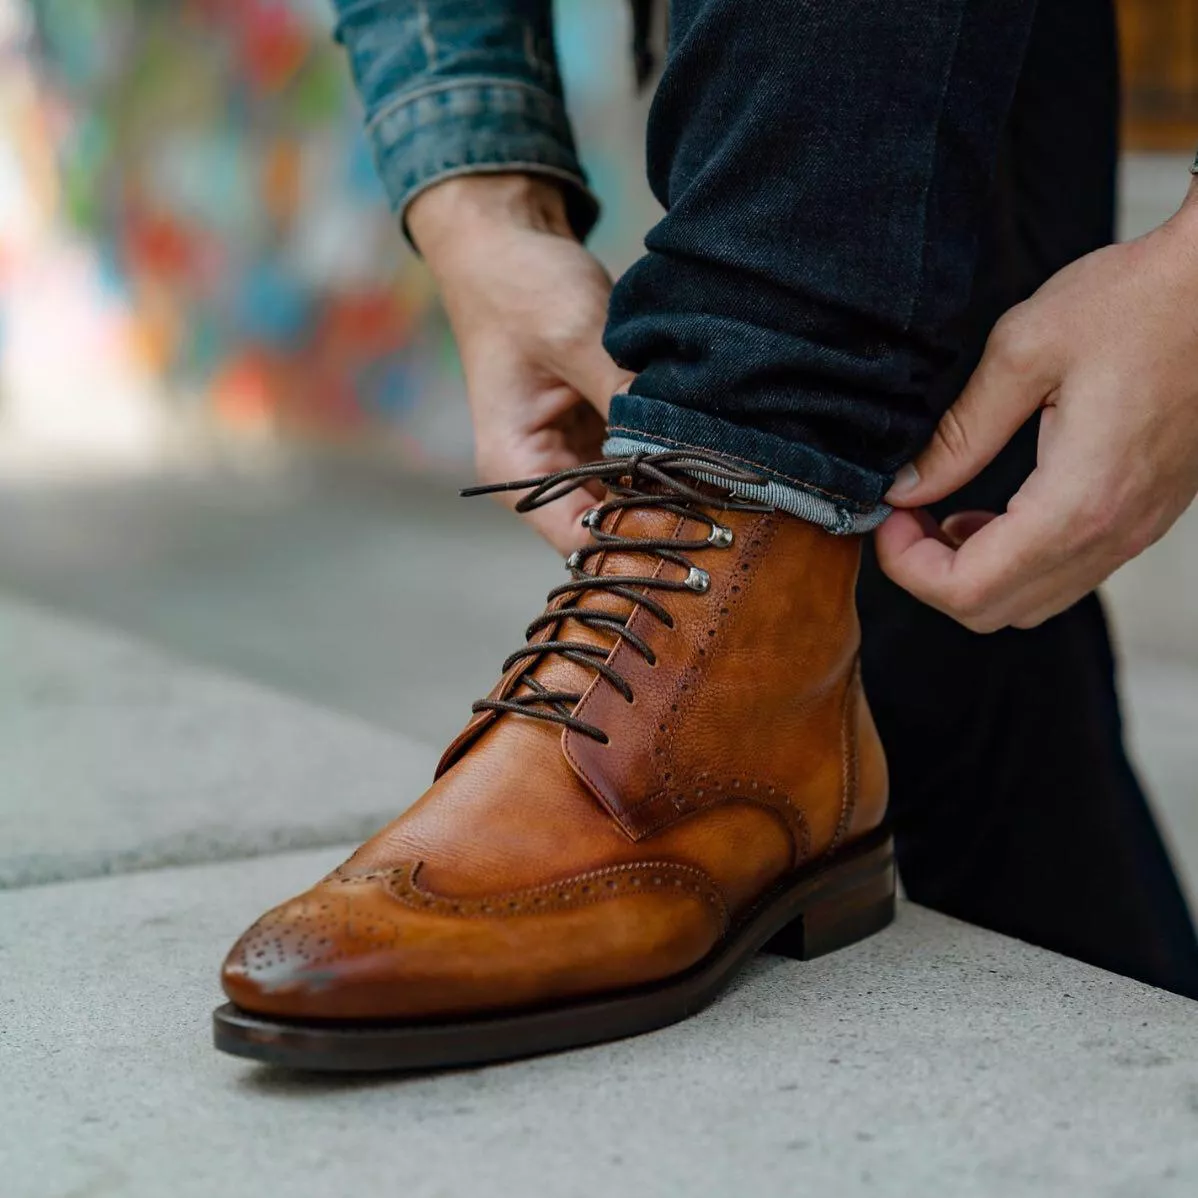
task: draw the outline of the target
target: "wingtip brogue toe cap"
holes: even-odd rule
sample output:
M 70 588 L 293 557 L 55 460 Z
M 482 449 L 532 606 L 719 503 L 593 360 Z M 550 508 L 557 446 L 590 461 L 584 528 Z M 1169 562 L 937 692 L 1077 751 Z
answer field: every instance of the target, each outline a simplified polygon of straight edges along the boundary
M 544 887 L 486 898 L 458 899 L 432 894 L 414 883 L 418 868 L 406 866 L 380 873 L 332 878 L 263 915 L 234 945 L 222 968 L 223 990 L 235 1005 L 251 1013 L 287 1018 L 404 1020 L 451 1013 L 464 1017 L 647 983 L 686 968 L 702 958 L 722 935 L 728 918 L 717 892 L 696 870 L 665 864 L 600 870 Z

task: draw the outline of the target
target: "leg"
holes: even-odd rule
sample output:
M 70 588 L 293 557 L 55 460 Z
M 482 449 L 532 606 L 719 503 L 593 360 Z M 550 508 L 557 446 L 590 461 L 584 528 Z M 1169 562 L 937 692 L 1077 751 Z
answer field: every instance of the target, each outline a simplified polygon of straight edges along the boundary
M 884 5 L 858 0 L 831 6 L 803 0 L 772 6 L 768 22 L 737 0 L 677 0 L 672 6 L 669 60 L 650 115 L 650 182 L 668 213 L 646 238 L 647 254 L 620 280 L 613 297 L 606 342 L 615 359 L 638 374 L 630 395 L 612 402 L 613 447 L 681 442 L 740 456 L 780 486 L 780 505 L 840 531 L 869 528 L 886 514 L 877 504 L 893 473 L 928 439 L 937 419 L 928 394 L 956 354 L 951 331 L 967 305 L 993 166 L 1034 8 L 1032 0 L 1003 5 L 976 0 L 904 0 Z
M 1094 595 L 1033 632 L 1008 631 L 990 638 L 971 634 L 890 584 L 868 555 L 859 590 L 866 684 L 890 761 L 898 859 L 910 897 L 940 910 L 1172 990 L 1198 997 L 1198 948 L 1182 895 L 1148 807 L 1123 749 L 1111 651 L 1100 602 Z M 940 390 L 939 406 L 949 402 L 976 361 L 994 320 L 1064 265 L 1113 239 L 1117 119 L 1116 41 L 1110 0 L 1041 0 L 1009 121 L 973 296 L 963 327 L 964 352 Z M 1035 462 L 1035 425 L 1024 430 L 986 474 L 938 514 L 974 507 L 1000 511 Z

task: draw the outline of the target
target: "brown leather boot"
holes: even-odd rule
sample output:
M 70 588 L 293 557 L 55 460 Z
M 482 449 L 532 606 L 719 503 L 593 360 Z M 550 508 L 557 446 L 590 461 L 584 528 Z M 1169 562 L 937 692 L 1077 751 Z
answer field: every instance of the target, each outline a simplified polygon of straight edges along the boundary
M 761 947 L 805 958 L 848 944 L 887 925 L 895 905 L 892 845 L 883 824 L 887 786 L 884 757 L 860 684 L 854 591 L 860 544 L 731 494 L 753 477 L 708 454 L 669 452 L 608 461 L 524 484 L 526 510 L 598 478 L 608 484 L 607 498 L 584 518 L 593 542 L 569 558 L 572 581 L 556 589 L 489 697 L 445 754 L 431 790 L 329 877 L 261 918 L 230 951 L 222 977 L 230 1003 L 216 1011 L 216 1045 L 232 1053 L 313 1070 L 424 1068 L 503 1059 L 644 1032 L 703 1008 Z

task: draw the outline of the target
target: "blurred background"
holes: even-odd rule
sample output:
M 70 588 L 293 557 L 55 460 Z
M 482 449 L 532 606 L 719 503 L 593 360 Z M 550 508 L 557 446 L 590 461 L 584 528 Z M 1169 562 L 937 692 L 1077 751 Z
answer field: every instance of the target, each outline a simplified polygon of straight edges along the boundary
M 434 743 L 455 732 L 561 569 L 549 551 L 489 503 L 452 498 L 469 471 L 470 435 L 454 348 L 425 271 L 404 245 L 376 180 L 326 0 L 0 0 L 0 596 L 50 607 Z M 1135 745 L 1193 893 L 1198 893 L 1198 640 L 1198 522 L 1192 512 L 1166 541 L 1119 574 L 1108 588 L 1121 648 Z M 1120 0 L 1126 110 L 1121 219 L 1125 237 L 1160 223 L 1180 202 L 1198 135 L 1198 0 Z M 631 261 L 656 208 L 642 181 L 645 99 L 633 95 L 626 6 L 616 0 L 558 0 L 558 44 L 584 160 L 606 208 L 593 245 L 615 273 Z M 0 655 L 19 650 L 6 639 L 0 615 Z M 484 610 L 476 602 L 481 579 L 490 599 Z

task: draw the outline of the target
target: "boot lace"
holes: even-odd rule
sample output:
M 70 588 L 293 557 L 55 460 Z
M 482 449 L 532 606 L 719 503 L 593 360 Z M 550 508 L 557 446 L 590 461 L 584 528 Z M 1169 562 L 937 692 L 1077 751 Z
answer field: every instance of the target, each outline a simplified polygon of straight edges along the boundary
M 595 543 L 571 552 L 565 563 L 572 580 L 549 591 L 548 604 L 567 596 L 566 602 L 539 615 L 526 629 L 526 645 L 508 657 L 501 668 L 504 675 L 521 660 L 527 665 L 509 692 L 526 686 L 526 693 L 475 701 L 471 712 L 505 712 L 561 725 L 604 744 L 610 743 L 607 733 L 573 715 L 583 693 L 548 689 L 531 674 L 542 661 L 554 654 L 602 675 L 629 703 L 635 697 L 627 680 L 607 662 L 612 646 L 552 638 L 532 643 L 534 635 L 571 618 L 586 627 L 606 630 L 638 652 L 651 667 L 657 659 L 650 645 L 628 627 L 628 617 L 577 606 L 587 592 L 606 591 L 644 609 L 668 628 L 675 626 L 672 616 L 650 592 L 707 592 L 711 576 L 691 561 L 688 554 L 732 545 L 733 531 L 710 515 L 709 511 L 769 512 L 773 507 L 735 496 L 736 486 L 761 484 L 762 478 L 733 466 L 718 456 L 690 450 L 636 453 L 622 458 L 611 458 L 534 478 L 473 487 L 462 491 L 463 497 L 518 490 L 529 491 L 515 505 L 522 514 L 546 505 L 596 481 L 606 484 L 610 497 L 586 512 L 582 520 Z M 627 537 L 605 531 L 601 525 L 608 515 L 626 509 L 650 509 L 667 512 L 709 526 L 708 536 L 697 540 Z M 622 551 L 648 555 L 677 565 L 687 571 L 681 580 L 644 575 L 598 575 L 588 571 L 588 562 L 598 554 Z M 705 483 L 718 489 L 715 493 L 698 489 Z

